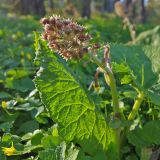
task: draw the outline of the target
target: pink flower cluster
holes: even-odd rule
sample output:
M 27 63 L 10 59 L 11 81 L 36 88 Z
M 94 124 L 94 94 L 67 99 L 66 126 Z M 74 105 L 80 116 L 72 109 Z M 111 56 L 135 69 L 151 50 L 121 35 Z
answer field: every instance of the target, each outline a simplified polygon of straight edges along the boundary
M 59 53 L 63 58 L 67 60 L 70 59 L 78 59 L 82 58 L 84 54 L 88 52 L 88 46 L 90 39 L 91 41 L 91 37 L 89 34 L 85 33 L 85 28 L 82 26 L 68 19 L 64 19 L 59 16 L 52 16 L 48 18 L 43 18 L 41 19 L 41 23 L 42 23 L 44 28 L 44 32 L 42 36 L 44 40 L 47 40 L 50 48 L 52 50 Z

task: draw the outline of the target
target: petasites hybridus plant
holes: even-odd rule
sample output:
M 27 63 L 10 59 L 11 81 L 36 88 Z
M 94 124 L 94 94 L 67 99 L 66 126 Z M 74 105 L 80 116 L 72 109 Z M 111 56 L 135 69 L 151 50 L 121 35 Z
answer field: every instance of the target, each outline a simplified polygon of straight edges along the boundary
M 36 33 L 36 39 L 35 44 L 37 56 L 36 60 L 40 61 L 41 66 L 34 81 L 36 86 L 40 93 L 41 99 L 48 110 L 53 121 L 58 124 L 58 131 L 64 141 L 70 142 L 74 142 L 80 150 L 77 159 L 85 159 L 85 156 L 90 156 L 95 158 L 93 159 L 112 159 L 116 160 L 124 158 L 123 153 L 121 150 L 127 142 L 127 137 L 129 133 L 130 141 L 134 146 L 133 140 L 134 134 L 130 134 L 130 121 L 133 121 L 137 115 L 139 109 L 146 97 L 148 97 L 154 104 L 153 96 L 151 88 L 157 81 L 157 77 L 150 68 L 150 62 L 145 56 L 141 54 L 141 50 L 137 46 L 127 48 L 127 46 L 120 45 L 120 46 L 113 45 L 113 47 L 106 44 L 101 46 L 97 43 L 92 43 L 91 38 L 84 27 L 68 19 L 64 19 L 59 16 L 52 16 L 52 17 L 40 19 L 43 26 L 44 32 L 41 37 Z M 96 64 L 97 67 L 94 75 L 94 79 L 88 89 L 81 82 L 78 75 L 70 68 L 70 60 L 82 61 L 86 56 L 90 62 Z M 117 90 L 115 77 L 114 74 L 121 77 L 121 84 L 125 84 L 135 89 L 137 95 L 133 107 L 129 113 L 123 113 L 123 109 L 119 106 L 119 94 Z M 99 81 L 99 77 L 101 73 L 104 75 L 104 80 L 111 96 L 111 104 L 107 112 L 104 112 L 102 108 L 106 108 L 107 106 L 99 107 L 103 105 L 102 100 L 97 94 L 91 95 L 91 90 L 97 93 L 97 91 L 100 86 Z M 152 77 L 149 83 L 144 78 L 149 72 Z M 128 51 L 132 53 L 136 52 L 140 53 L 139 57 L 133 55 L 129 56 Z M 140 63 L 141 72 L 134 69 Z M 137 64 L 127 63 L 128 62 L 136 59 Z M 111 63 L 110 54 L 110 50 L 113 59 L 115 63 Z M 144 57 L 146 60 L 144 64 L 139 60 Z M 148 67 L 148 73 L 145 73 L 145 67 Z M 82 156 L 81 152 L 85 153 Z M 143 149 L 142 151 L 142 158 L 143 156 Z M 125 58 L 125 63 L 123 58 Z

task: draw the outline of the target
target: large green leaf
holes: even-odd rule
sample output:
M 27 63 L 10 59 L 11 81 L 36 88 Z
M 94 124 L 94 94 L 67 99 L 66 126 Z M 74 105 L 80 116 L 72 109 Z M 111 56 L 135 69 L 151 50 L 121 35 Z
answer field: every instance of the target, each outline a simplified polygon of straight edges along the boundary
M 159 61 L 160 57 L 160 47 L 158 46 L 145 46 L 143 49 L 145 54 L 150 60 L 152 64 L 152 67 L 153 71 L 160 74 L 160 65 Z
M 7 78 L 6 81 L 6 85 L 5 83 L 6 88 L 13 89 L 23 92 L 25 92 L 30 91 L 34 89 L 34 85 L 31 79 L 27 77 L 26 78 L 18 79 Z
M 139 128 L 133 131 L 129 132 L 128 137 L 129 142 L 138 147 L 148 147 L 154 145 L 152 144 L 160 145 L 160 140 L 159 136 L 160 130 L 160 120 L 149 121 L 146 125 L 143 125 L 145 126 L 141 129 Z
M 43 102 L 50 112 L 51 116 L 54 121 L 58 123 L 59 127 L 60 133 L 66 140 L 70 141 L 74 139 L 78 139 L 80 140 L 87 139 L 92 136 L 96 138 L 101 145 L 106 149 L 111 142 L 115 143 L 114 142 L 114 132 L 107 124 L 105 119 L 101 113 L 97 110 L 93 100 L 89 97 L 87 91 L 81 86 L 76 77 L 68 67 L 65 61 L 60 58 L 53 53 L 45 50 L 39 55 L 39 59 L 41 62 L 41 68 L 38 72 L 36 77 L 34 81 L 38 90 L 40 91 L 41 98 Z
M 121 66 L 125 65 L 128 69 L 128 74 L 123 71 L 120 72 L 124 74 L 124 76 L 121 83 L 123 82 L 125 77 L 130 75 L 129 79 L 130 78 L 132 77 L 132 81 L 127 81 L 127 83 L 133 82 L 140 90 L 143 90 L 153 103 L 157 105 L 160 105 L 160 101 L 156 100 L 158 99 L 153 97 L 160 97 L 160 86 L 156 91 L 155 86 L 156 86 L 160 83 L 159 79 L 160 75 L 160 65 L 159 61 L 160 57 L 160 47 L 150 46 L 130 46 L 119 44 L 120 45 L 115 44 L 111 44 L 111 55 L 113 63 L 115 70 L 118 69 L 119 72 L 119 67 L 120 64 Z M 119 65 L 114 65 L 114 63 L 118 63 Z M 127 80 L 129 80 L 128 77 Z
M 59 156 L 57 159 L 57 153 L 56 155 L 55 149 L 47 149 L 39 152 L 39 156 L 41 160 L 58 160 Z
M 39 152 L 39 156 L 41 160 L 76 160 L 78 155 L 79 151 L 72 143 L 71 146 L 66 146 L 68 145 L 64 142 L 61 143 L 61 144 L 56 147 L 48 149 L 43 150 Z

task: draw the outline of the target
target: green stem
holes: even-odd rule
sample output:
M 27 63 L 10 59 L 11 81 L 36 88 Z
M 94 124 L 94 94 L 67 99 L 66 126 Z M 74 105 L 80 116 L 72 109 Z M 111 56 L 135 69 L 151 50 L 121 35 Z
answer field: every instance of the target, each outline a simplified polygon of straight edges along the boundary
M 144 98 L 144 93 L 143 92 L 139 92 L 139 93 L 133 106 L 132 110 L 129 115 L 128 118 L 128 120 L 134 120 L 134 118 L 135 118 L 142 103 Z
M 113 107 L 114 117 L 117 119 L 124 118 L 123 114 L 122 113 L 121 111 L 120 113 L 119 105 L 118 94 L 116 86 L 116 82 L 114 76 L 112 72 L 106 73 L 105 71 L 104 75 L 106 82 L 107 83 L 108 83 L 107 79 L 109 78 L 109 84 L 111 91 L 112 99 Z M 115 131 L 116 137 L 115 135 L 116 140 L 117 156 L 119 159 L 120 157 L 120 128 L 116 128 Z
M 108 78 L 109 78 L 109 83 L 111 91 L 113 106 L 113 110 L 115 115 L 118 113 L 120 113 L 119 105 L 118 94 L 116 86 L 115 79 L 113 74 L 110 70 L 110 69 L 104 66 L 103 64 L 98 58 L 91 54 L 89 54 L 91 59 L 92 59 L 92 61 L 100 67 L 104 72 L 105 80 Z
M 138 95 L 133 106 L 132 110 L 129 115 L 128 118 L 128 120 L 134 120 L 134 118 L 135 118 L 142 103 L 144 98 L 144 93 L 139 91 L 135 86 L 136 91 L 138 91 Z M 121 136 L 121 140 L 120 145 L 122 148 L 126 143 L 127 141 L 126 136 L 129 131 L 129 128 L 125 128 Z
M 150 160 L 150 158 L 152 154 L 152 148 L 142 148 L 141 151 L 141 160 Z
M 115 79 L 112 73 L 109 74 L 105 73 L 104 72 L 104 76 L 106 80 L 108 76 L 109 78 L 109 83 L 111 91 L 113 106 L 113 110 L 115 114 L 119 113 L 119 108 L 118 93 L 116 87 Z
M 119 106 L 118 93 L 116 88 L 116 84 L 114 76 L 111 70 L 105 66 L 100 61 L 98 58 L 91 54 L 89 54 L 92 61 L 96 64 L 103 70 L 105 79 L 107 84 L 109 83 L 110 88 L 111 90 L 112 100 L 113 106 L 113 110 L 115 118 L 120 118 L 125 116 L 123 116 L 119 115 L 123 113 L 120 112 Z M 117 155 L 118 153 L 117 157 L 120 157 L 120 129 L 118 128 L 113 130 L 115 131 L 115 136 L 116 142 L 115 140 L 115 145 L 117 149 Z M 109 79 L 109 82 L 106 80 Z

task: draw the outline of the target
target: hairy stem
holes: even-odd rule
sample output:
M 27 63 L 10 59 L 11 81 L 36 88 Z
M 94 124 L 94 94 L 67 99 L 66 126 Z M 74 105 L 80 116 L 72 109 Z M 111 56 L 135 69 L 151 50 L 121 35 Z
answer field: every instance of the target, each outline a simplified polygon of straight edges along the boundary
M 104 72 L 104 76 L 106 80 L 108 76 L 109 80 L 109 83 L 111 91 L 113 106 L 113 110 L 115 114 L 118 113 L 119 113 L 119 108 L 118 93 L 116 87 L 115 79 L 112 73 L 109 74 L 105 73 Z
M 119 107 L 118 94 L 116 87 L 115 79 L 113 74 L 111 70 L 104 65 L 98 58 L 91 54 L 89 54 L 92 61 L 99 66 L 102 71 L 103 69 L 105 79 L 107 84 L 109 84 L 111 90 L 112 100 L 113 106 L 113 110 L 115 118 L 120 118 L 125 116 L 123 116 L 119 115 L 122 114 L 120 111 Z M 117 149 L 117 155 L 118 153 L 117 157 L 120 157 L 120 131 L 118 127 L 116 130 L 115 128 L 115 134 L 116 138 L 115 136 L 116 141 L 115 145 Z
M 109 78 L 109 83 L 111 91 L 113 106 L 113 110 L 115 114 L 120 113 L 119 104 L 118 97 L 118 93 L 116 87 L 115 79 L 113 74 L 110 69 L 104 66 L 103 63 L 101 63 L 99 59 L 93 55 L 91 54 L 89 54 L 91 59 L 92 59 L 92 61 L 98 65 L 104 72 L 105 80 L 108 78 Z
M 134 118 L 135 118 L 142 103 L 144 98 L 144 93 L 143 92 L 139 92 L 139 93 L 136 99 L 131 112 L 130 113 L 128 117 L 128 120 L 134 120 Z

